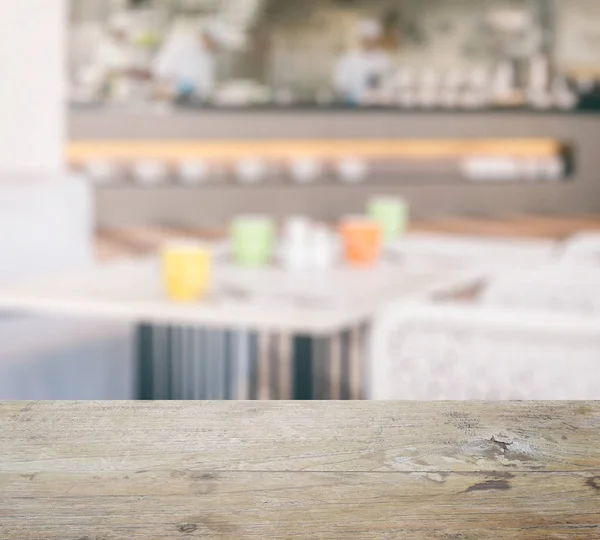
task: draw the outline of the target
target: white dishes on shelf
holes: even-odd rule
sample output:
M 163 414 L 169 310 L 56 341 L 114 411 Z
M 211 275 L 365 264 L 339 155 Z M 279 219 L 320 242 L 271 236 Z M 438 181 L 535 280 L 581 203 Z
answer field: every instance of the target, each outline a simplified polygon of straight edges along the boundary
M 522 158 L 495 156 L 473 156 L 464 159 L 461 164 L 461 172 L 466 179 L 476 182 L 496 182 L 511 181 L 534 182 L 538 181 L 557 182 L 564 178 L 566 171 L 564 163 L 559 156 Z
M 520 164 L 521 178 L 526 181 L 538 181 L 557 182 L 564 178 L 566 172 L 564 162 L 558 157 L 551 157 L 549 158 L 532 158 L 528 160 L 522 160 Z
M 315 158 L 306 157 L 304 158 L 298 158 L 292 161 L 291 166 L 291 175 L 295 183 L 302 184 L 306 184 L 315 183 L 323 173 L 323 168 L 321 163 Z
M 182 184 L 191 186 L 198 185 L 205 183 L 208 179 L 210 172 L 208 164 L 202 160 L 191 160 L 187 161 L 182 161 L 178 167 L 178 179 Z
M 515 88 L 515 79 L 516 75 L 514 66 L 509 62 L 502 62 L 496 69 L 492 79 L 492 89 L 493 93 L 496 98 L 502 98 L 507 95 L 511 95 Z
M 536 55 L 530 60 L 529 81 L 529 85 L 532 90 L 538 90 L 547 88 L 549 84 L 550 74 L 550 65 L 548 57 L 544 55 Z
M 248 185 L 252 185 L 260 183 L 265 180 L 266 180 L 268 172 L 267 164 L 261 158 L 245 158 L 238 162 L 235 169 L 236 179 L 241 184 Z
M 535 85 L 531 87 L 528 93 L 528 100 L 533 107 L 543 110 L 554 108 L 562 110 L 572 110 L 577 106 L 579 99 L 577 94 L 571 89 L 567 80 L 561 77 L 557 77 L 552 83 L 550 89 L 548 86 L 542 87 Z
M 132 168 L 132 177 L 135 182 L 141 185 L 150 186 L 158 185 L 164 183 L 168 177 L 168 168 L 165 162 L 151 160 L 144 160 L 135 163 Z
M 84 167 L 84 174 L 95 184 L 101 185 L 110 183 L 118 180 L 122 175 L 122 170 L 116 163 L 103 160 L 89 161 Z
M 549 92 L 543 91 L 536 91 L 529 94 L 529 101 L 532 106 L 536 109 L 541 110 L 545 110 L 550 109 L 553 105 L 553 96 Z
M 363 159 L 356 157 L 350 157 L 340 160 L 336 165 L 336 170 L 340 180 L 344 183 L 349 184 L 359 184 L 366 180 L 368 173 L 368 163 Z
M 540 160 L 537 158 L 530 158 L 526 159 L 523 159 L 520 164 L 520 175 L 521 179 L 525 182 L 534 182 L 539 180 L 541 176 L 541 170 Z
M 410 109 L 416 107 L 424 109 L 444 108 L 449 109 L 457 108 L 470 109 L 481 109 L 490 103 L 492 93 L 490 87 L 492 76 L 489 70 L 484 66 L 476 66 L 470 70 L 454 69 L 443 72 L 429 67 L 413 73 L 408 70 L 399 70 L 394 77 L 395 102 L 398 107 Z M 500 83 L 507 87 L 510 81 L 509 73 L 500 78 Z
M 554 157 L 542 160 L 540 165 L 541 179 L 549 181 L 558 181 L 564 177 L 565 172 L 565 168 L 564 163 L 559 157 Z
M 578 98 L 575 93 L 568 90 L 557 92 L 554 96 L 554 102 L 557 108 L 564 110 L 571 110 L 576 107 L 578 102 Z
M 516 159 L 510 157 L 500 156 L 473 156 L 464 159 L 461 165 L 461 169 L 464 176 L 469 180 L 482 182 L 489 181 L 500 181 L 517 180 L 519 177 L 519 172 L 518 163 Z

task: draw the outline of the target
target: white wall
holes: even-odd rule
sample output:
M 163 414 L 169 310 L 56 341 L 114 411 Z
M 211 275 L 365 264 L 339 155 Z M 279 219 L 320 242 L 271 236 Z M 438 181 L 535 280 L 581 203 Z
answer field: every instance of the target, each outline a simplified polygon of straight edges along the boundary
M 64 60 L 65 56 L 64 44 L 66 40 L 66 0 L 0 0 L 0 173 L 36 174 L 41 173 L 55 173 L 63 171 L 63 151 L 65 139 L 65 95 L 66 86 Z

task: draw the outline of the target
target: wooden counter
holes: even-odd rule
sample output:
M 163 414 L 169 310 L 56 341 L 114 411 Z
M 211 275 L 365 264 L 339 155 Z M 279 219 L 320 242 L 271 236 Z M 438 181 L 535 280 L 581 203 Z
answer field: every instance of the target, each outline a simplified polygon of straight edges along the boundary
M 2 403 L 0 409 L 0 537 L 5 540 L 229 539 L 411 539 L 480 540 L 568 538 L 586 540 L 600 537 L 600 403 L 311 403 L 307 404 L 246 402 L 212 403 L 58 403 Z
M 542 158 L 555 156 L 562 150 L 559 142 L 550 139 L 462 140 L 367 140 L 337 140 L 215 141 L 211 142 L 186 140 L 145 141 L 141 140 L 73 141 L 67 148 L 67 161 L 73 165 L 81 165 L 91 160 L 102 159 L 121 161 L 135 161 L 145 159 L 163 160 L 169 162 L 175 162 L 186 159 L 201 158 L 211 160 L 234 160 L 247 157 L 259 157 L 265 159 L 291 159 L 305 156 L 322 159 L 333 159 L 351 156 L 369 159 L 448 159 L 482 155 Z
M 330 153 L 337 144 L 337 151 L 371 152 L 368 142 L 382 148 L 382 142 L 397 142 L 407 151 L 440 149 L 440 144 L 451 140 L 475 149 L 482 140 L 520 145 L 522 141 L 561 144 L 572 150 L 574 170 L 569 182 L 463 182 L 458 174 L 446 178 L 438 172 L 424 180 L 419 174 L 392 172 L 384 181 L 348 186 L 317 184 L 290 188 L 284 183 L 252 189 L 235 185 L 212 186 L 208 189 L 180 189 L 176 187 L 139 190 L 122 186 L 98 190 L 96 211 L 102 227 L 117 228 L 151 223 L 174 224 L 195 227 L 222 227 L 240 213 L 270 213 L 279 219 L 290 215 L 305 214 L 324 220 L 337 220 L 341 214 L 364 212 L 365 201 L 372 195 L 400 195 L 410 202 L 412 216 L 421 219 L 452 215 L 502 218 L 518 214 L 543 214 L 549 216 L 569 216 L 598 213 L 600 209 L 600 185 L 597 172 L 600 168 L 600 157 L 596 142 L 600 136 L 600 125 L 596 115 L 562 113 L 473 111 L 469 113 L 446 112 L 338 111 L 173 111 L 166 114 L 102 109 L 85 111 L 72 111 L 69 117 L 70 157 L 79 159 L 102 154 L 116 143 L 125 159 L 139 143 L 150 158 L 162 155 L 173 157 L 185 152 L 196 154 L 199 150 L 219 147 L 234 158 L 242 143 L 242 153 L 268 147 L 277 152 L 292 143 L 303 152 L 315 149 L 304 146 L 307 141 L 326 143 Z M 425 142 L 427 146 L 416 150 L 413 145 Z M 414 165 L 406 160 L 408 170 Z M 380 167 L 387 170 L 383 159 Z

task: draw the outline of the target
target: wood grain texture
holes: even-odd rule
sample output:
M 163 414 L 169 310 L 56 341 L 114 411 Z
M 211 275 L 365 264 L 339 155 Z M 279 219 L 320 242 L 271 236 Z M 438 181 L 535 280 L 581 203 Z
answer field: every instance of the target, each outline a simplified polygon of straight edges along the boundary
M 204 539 L 269 539 L 292 538 L 329 539 L 497 539 L 600 538 L 600 403 L 263 403 L 259 402 L 171 403 L 9 403 L 0 405 L 0 538 L 21 540 Z

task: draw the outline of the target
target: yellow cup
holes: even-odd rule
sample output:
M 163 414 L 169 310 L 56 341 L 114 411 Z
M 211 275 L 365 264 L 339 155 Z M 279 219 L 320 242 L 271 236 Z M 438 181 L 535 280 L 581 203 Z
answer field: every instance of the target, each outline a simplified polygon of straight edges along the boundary
M 192 302 L 201 298 L 207 291 L 210 285 L 211 276 L 212 258 L 211 252 L 205 247 L 200 245 L 183 243 L 164 247 L 162 254 L 163 276 L 167 293 L 171 300 L 178 302 Z

